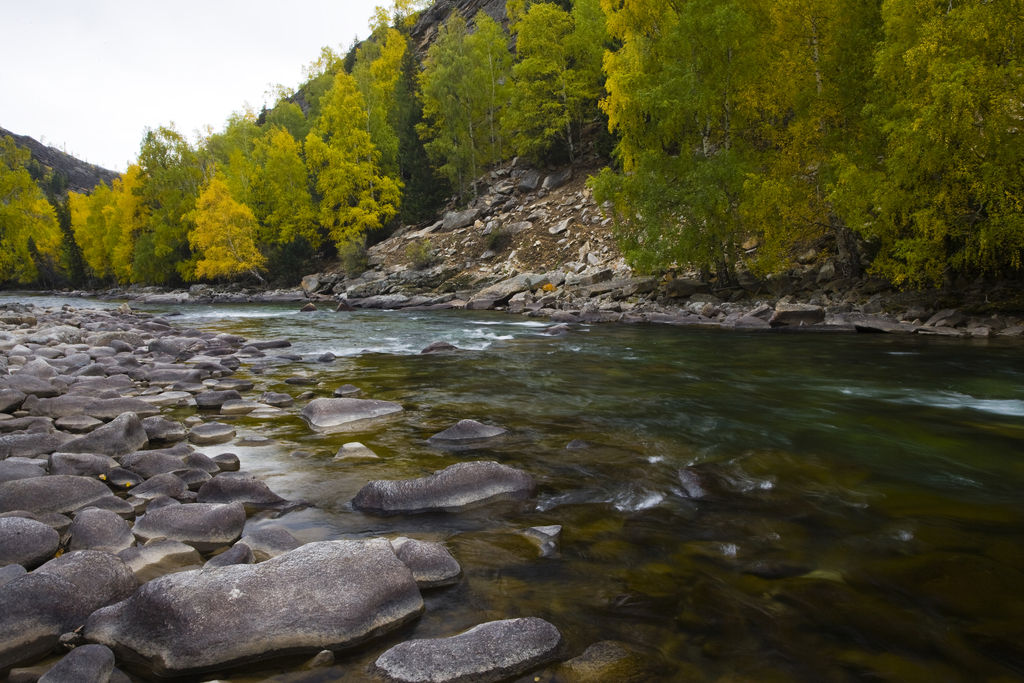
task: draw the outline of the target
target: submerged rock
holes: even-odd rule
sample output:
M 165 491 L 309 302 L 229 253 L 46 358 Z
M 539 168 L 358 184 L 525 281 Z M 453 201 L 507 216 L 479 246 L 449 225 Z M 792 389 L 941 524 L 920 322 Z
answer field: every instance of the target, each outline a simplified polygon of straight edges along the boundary
M 494 683 L 519 676 L 536 667 L 557 659 L 563 647 L 562 634 L 551 624 L 539 618 L 522 618 L 485 623 L 461 634 L 448 638 L 413 640 L 401 643 L 387 651 L 376 660 L 374 667 L 387 681 L 398 683 Z
M 558 665 L 555 670 L 568 683 L 602 683 L 613 680 L 617 683 L 643 683 L 649 679 L 650 674 L 642 657 L 625 644 L 612 641 L 603 641 L 590 646 L 582 655 Z
M 463 446 L 481 443 L 495 439 L 507 433 L 507 430 L 497 427 L 483 424 L 473 420 L 466 419 L 459 422 L 446 430 L 431 437 L 427 441 L 433 445 L 452 446 Z
M 300 415 L 312 427 L 316 429 L 325 429 L 337 427 L 360 421 L 382 417 L 403 411 L 402 406 L 396 403 L 369 399 L 335 398 L 333 399 L 316 399 L 312 401 L 301 411 Z
M 194 571 L 165 576 L 146 583 L 127 600 L 92 614 L 83 631 L 87 641 L 107 645 L 122 659 L 146 664 L 160 677 L 212 671 L 271 656 L 350 648 L 394 629 L 423 612 L 423 602 L 410 571 L 396 557 L 385 539 L 364 541 L 330 541 L 310 544 L 261 564 L 220 567 L 214 571 Z
M 398 481 L 385 480 L 371 481 L 358 492 L 352 502 L 355 509 L 382 515 L 412 514 L 437 511 L 456 512 L 469 507 L 499 500 L 523 500 L 532 496 L 537 485 L 528 473 L 494 462 L 470 462 L 456 464 L 423 478 Z
M 412 571 L 419 588 L 431 588 L 451 585 L 457 583 L 462 574 L 462 568 L 442 544 L 401 537 L 391 541 L 397 557 Z

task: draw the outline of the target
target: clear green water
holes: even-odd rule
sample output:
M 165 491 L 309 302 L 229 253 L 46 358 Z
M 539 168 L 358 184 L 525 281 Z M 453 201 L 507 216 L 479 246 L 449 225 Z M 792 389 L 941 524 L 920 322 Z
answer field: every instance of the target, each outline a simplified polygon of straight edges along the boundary
M 295 346 L 266 354 L 298 353 L 308 360 L 244 367 L 237 375 L 295 395 L 306 388 L 283 384 L 294 374 L 316 374 L 318 397 L 352 382 L 368 397 L 401 402 L 406 412 L 365 431 L 318 435 L 296 416 L 302 402 L 277 418 L 234 420 L 239 437 L 259 435 L 274 441 L 258 449 L 227 445 L 203 449 L 210 454 L 231 451 L 282 496 L 310 500 L 316 507 L 271 520 L 254 517 L 249 524 L 284 524 L 302 541 L 387 535 L 444 541 L 465 571 L 459 585 L 425 592 L 427 611 L 416 623 L 318 672 L 302 672 L 299 659 L 256 666 L 219 679 L 293 681 L 363 680 L 368 663 L 401 639 L 449 636 L 484 621 L 521 616 L 545 617 L 562 631 L 574 656 L 598 640 L 622 640 L 646 655 L 649 681 L 1024 681 L 1024 346 L 1012 343 L 935 340 L 899 337 L 748 334 L 655 327 L 592 326 L 556 338 L 539 334 L 545 325 L 497 313 L 295 313 L 291 307 L 182 308 L 174 324 L 262 339 L 288 337 Z M 537 498 L 528 505 L 503 503 L 460 514 L 378 518 L 351 511 L 347 501 L 371 479 L 419 477 L 462 460 L 495 460 L 530 471 L 540 484 Z M 513 436 L 493 447 L 451 453 L 428 446 L 425 439 L 466 417 L 508 428 Z M 559 557 L 545 558 L 516 529 L 552 523 L 564 526 Z M 340 445 L 359 440 L 381 456 L 381 461 L 342 463 L 331 460 Z M 419 349 L 441 339 L 468 350 L 453 355 L 418 355 Z M 330 365 L 310 362 L 325 350 L 341 356 Z M 596 442 L 590 449 L 566 450 L 574 438 Z M 522 680 L 559 680 L 548 670 Z M 305 459 L 290 456 L 297 448 L 318 453 Z

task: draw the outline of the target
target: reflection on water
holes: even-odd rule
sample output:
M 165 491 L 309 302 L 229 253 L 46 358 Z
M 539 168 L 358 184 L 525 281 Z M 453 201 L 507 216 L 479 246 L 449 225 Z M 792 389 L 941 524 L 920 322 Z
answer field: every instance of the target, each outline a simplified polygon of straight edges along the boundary
M 275 360 L 273 349 L 237 373 L 273 391 L 298 392 L 283 380 L 305 370 L 320 378 L 315 394 L 328 397 L 340 384 L 356 384 L 366 397 L 401 402 L 404 414 L 356 433 L 316 434 L 296 416 L 302 402 L 278 417 L 234 419 L 238 437 L 268 436 L 268 446 L 207 446 L 207 454 L 231 451 L 279 494 L 317 504 L 276 520 L 304 541 L 400 534 L 445 542 L 466 572 L 461 584 L 426 593 L 427 612 L 418 622 L 321 672 L 303 672 L 299 661 L 276 662 L 223 676 L 223 680 L 327 681 L 365 679 L 365 667 L 386 648 L 409 637 L 443 637 L 488 620 L 525 616 L 544 617 L 563 630 L 573 656 L 600 640 L 620 640 L 644 655 L 650 681 L 1024 681 L 1024 363 L 1019 345 L 879 336 L 819 338 L 619 326 L 594 326 L 559 337 L 542 335 L 543 323 L 488 314 L 375 312 L 298 314 L 281 306 L 183 308 L 173 323 L 262 339 L 288 337 L 304 361 Z M 354 512 L 347 502 L 368 479 L 417 477 L 467 459 L 496 460 L 532 472 L 540 487 L 533 503 L 504 503 L 457 514 L 382 519 Z M 425 439 L 466 417 L 508 428 L 512 436 L 490 447 L 454 453 L 429 447 Z M 517 528 L 562 524 L 561 552 L 546 558 Z M 333 461 L 339 446 L 358 439 L 379 455 L 380 461 Z M 467 350 L 450 355 L 419 355 L 433 341 L 447 341 Z M 330 365 L 311 362 L 326 350 L 340 357 Z M 559 681 L 553 669 L 522 680 Z M 300 448 L 313 457 L 291 457 Z

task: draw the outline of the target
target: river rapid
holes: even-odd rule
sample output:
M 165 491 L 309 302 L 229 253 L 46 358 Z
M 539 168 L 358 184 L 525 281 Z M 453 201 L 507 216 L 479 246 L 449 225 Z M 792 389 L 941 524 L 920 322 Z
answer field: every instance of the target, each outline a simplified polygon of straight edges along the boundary
M 449 636 L 483 622 L 522 616 L 543 617 L 563 631 L 572 657 L 597 641 L 620 640 L 644 656 L 650 681 L 1024 681 L 1024 346 L 1010 341 L 967 341 L 901 336 L 750 333 L 623 325 L 576 327 L 562 336 L 545 335 L 548 323 L 494 313 L 371 311 L 299 314 L 294 306 L 252 305 L 139 308 L 166 315 L 173 325 L 261 339 L 289 338 L 293 346 L 244 363 L 236 376 L 293 396 L 309 388 L 323 398 L 345 383 L 360 387 L 363 397 L 400 402 L 406 411 L 362 431 L 316 434 L 297 416 L 304 400 L 278 417 L 229 419 L 238 431 L 236 443 L 202 448 L 209 456 L 229 451 L 282 497 L 310 501 L 315 507 L 271 519 L 256 515 L 248 525 L 283 524 L 302 542 L 400 535 L 444 542 L 465 572 L 457 586 L 424 591 L 427 611 L 417 622 L 321 670 L 303 671 L 299 660 L 279 660 L 218 677 L 229 681 L 363 681 L 368 663 L 401 640 Z M 348 502 L 368 480 L 416 478 L 465 460 L 494 460 L 528 471 L 538 482 L 538 495 L 528 503 L 498 503 L 459 514 L 380 518 L 353 511 Z M 511 430 L 508 438 L 483 448 L 450 452 L 427 445 L 427 438 L 466 418 Z M 547 557 L 517 529 L 562 525 L 560 551 Z M 340 445 L 359 440 L 381 457 L 374 461 L 335 461 Z M 421 355 L 419 351 L 435 340 L 453 343 L 458 353 Z M 108 306 L 102 302 L 38 298 L 35 305 Z M 295 375 L 313 376 L 318 384 L 300 388 L 284 382 Z M 545 670 L 523 681 L 559 681 Z M 266 437 L 265 445 L 238 445 L 245 437 Z M 327 351 L 338 357 L 328 364 L 314 361 Z M 301 362 L 276 358 L 279 354 L 299 354 Z

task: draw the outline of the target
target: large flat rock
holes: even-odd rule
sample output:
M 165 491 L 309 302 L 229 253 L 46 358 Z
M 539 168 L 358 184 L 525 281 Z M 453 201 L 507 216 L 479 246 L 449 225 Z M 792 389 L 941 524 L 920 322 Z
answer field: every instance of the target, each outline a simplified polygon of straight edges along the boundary
M 17 480 L 0 484 L 0 512 L 22 510 L 38 514 L 54 513 L 67 514 L 101 499 L 114 495 L 102 481 L 85 477 L 64 475 L 52 475 L 50 476 Z
M 133 530 L 134 535 L 143 543 L 161 537 L 189 545 L 201 552 L 209 552 L 233 543 L 240 538 L 244 528 L 246 516 L 244 508 L 240 502 L 226 505 L 195 503 L 186 505 L 170 505 L 149 511 L 138 520 Z
M 482 624 L 450 638 L 411 640 L 395 646 L 376 659 L 374 667 L 385 680 L 395 683 L 495 683 L 519 676 L 534 668 L 555 660 L 564 646 L 562 635 L 555 626 L 539 618 L 520 618 Z
M 113 457 L 122 456 L 144 448 L 148 443 L 148 436 L 137 414 L 130 412 L 121 414 L 112 421 L 98 428 L 86 435 L 73 440 L 62 445 L 61 451 L 71 453 L 97 453 Z
M 410 480 L 381 480 L 368 482 L 357 494 L 351 503 L 356 509 L 382 515 L 414 514 L 428 512 L 456 512 L 466 508 L 498 500 L 522 500 L 533 496 L 536 486 L 535 481 L 528 473 L 494 462 L 471 462 L 456 464 L 426 477 Z
M 317 399 L 312 401 L 301 411 L 300 416 L 312 427 L 316 429 L 327 429 L 343 427 L 361 421 L 383 417 L 400 412 L 404 409 L 397 403 L 367 399 L 341 398 Z
M 410 571 L 396 557 L 386 539 L 364 541 L 334 541 L 309 544 L 261 564 L 227 566 L 168 575 L 150 581 L 123 602 L 98 611 L 90 617 L 83 632 L 87 641 L 109 646 L 120 659 L 146 664 L 160 677 L 212 671 L 271 656 L 332 651 L 352 647 L 392 630 L 423 612 L 423 601 Z

